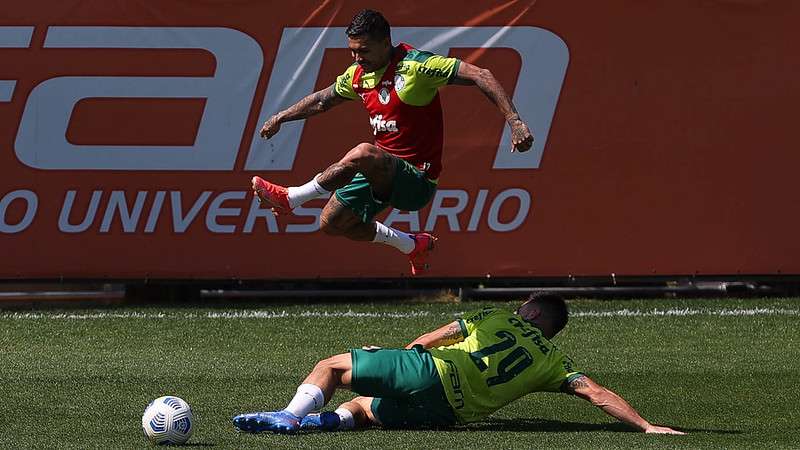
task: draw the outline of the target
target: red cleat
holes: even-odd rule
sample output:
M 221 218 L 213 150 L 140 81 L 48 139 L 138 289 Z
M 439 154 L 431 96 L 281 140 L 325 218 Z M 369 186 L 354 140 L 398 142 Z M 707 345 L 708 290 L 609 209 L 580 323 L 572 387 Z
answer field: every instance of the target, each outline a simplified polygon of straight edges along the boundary
M 260 202 L 265 204 L 271 208 L 275 213 L 287 213 L 291 210 L 288 198 L 288 191 L 286 187 L 271 183 L 255 175 L 251 181 L 254 194 L 259 198 Z
M 415 249 L 408 255 L 411 265 L 411 274 L 415 276 L 424 272 L 429 269 L 429 265 L 426 261 L 431 251 L 434 249 L 437 238 L 427 233 L 421 233 L 419 234 L 412 234 L 411 236 L 415 241 Z

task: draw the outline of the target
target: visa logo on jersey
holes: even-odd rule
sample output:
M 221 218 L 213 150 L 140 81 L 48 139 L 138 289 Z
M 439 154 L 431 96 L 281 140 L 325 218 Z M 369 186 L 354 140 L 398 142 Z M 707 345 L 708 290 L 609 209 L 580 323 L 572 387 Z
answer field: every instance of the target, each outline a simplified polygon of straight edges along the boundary
M 380 132 L 394 132 L 398 131 L 397 124 L 395 120 L 388 120 L 390 121 L 383 120 L 383 115 L 380 114 L 370 118 L 370 124 L 373 130 L 373 134 L 377 135 Z
M 119 76 L 86 74 L 50 77 L 33 86 L 26 98 L 18 96 L 17 80 L 0 80 L 0 102 L 24 102 L 13 146 L 18 160 L 29 167 L 45 170 L 148 170 L 164 171 L 233 170 L 239 153 L 249 143 L 244 169 L 250 171 L 292 171 L 305 121 L 288 122 L 268 145 L 256 134 L 241 143 L 248 121 L 261 121 L 312 92 L 319 75 L 325 50 L 331 48 L 347 48 L 342 28 L 311 27 L 285 28 L 280 41 L 264 99 L 255 98 L 257 84 L 262 76 L 264 50 L 261 43 L 239 30 L 221 27 L 49 26 L 42 47 L 50 51 L 84 49 L 146 49 L 199 50 L 210 53 L 216 62 L 212 76 Z M 453 48 L 511 48 L 520 55 L 521 67 L 512 98 L 536 136 L 533 149 L 525 153 L 510 153 L 510 131 L 506 127 L 498 144 L 493 169 L 533 169 L 539 167 L 569 59 L 569 53 L 564 41 L 550 31 L 530 26 L 478 27 L 397 27 L 392 30 L 395 40 L 413 43 L 419 48 L 445 55 Z M 68 140 L 69 125 L 77 105 L 84 100 L 97 98 L 148 99 L 205 99 L 205 104 L 191 145 L 108 145 L 77 143 Z M 30 48 L 34 26 L 0 26 L 0 48 Z M 377 117 L 370 121 L 375 133 L 396 130 L 397 124 Z M 255 101 L 261 101 L 260 114 L 251 118 L 250 111 Z M 303 55 L 303 70 L 298 70 L 298 55 Z

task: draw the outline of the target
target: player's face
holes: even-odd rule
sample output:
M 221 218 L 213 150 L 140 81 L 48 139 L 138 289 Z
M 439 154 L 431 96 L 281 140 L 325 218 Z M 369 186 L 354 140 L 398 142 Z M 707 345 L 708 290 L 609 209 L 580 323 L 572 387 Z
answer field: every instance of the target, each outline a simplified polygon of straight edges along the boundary
M 389 61 L 391 54 L 391 44 L 389 38 L 385 38 L 380 40 L 372 38 L 366 35 L 348 37 L 348 45 L 355 62 L 361 66 L 364 72 L 373 72 L 385 66 Z

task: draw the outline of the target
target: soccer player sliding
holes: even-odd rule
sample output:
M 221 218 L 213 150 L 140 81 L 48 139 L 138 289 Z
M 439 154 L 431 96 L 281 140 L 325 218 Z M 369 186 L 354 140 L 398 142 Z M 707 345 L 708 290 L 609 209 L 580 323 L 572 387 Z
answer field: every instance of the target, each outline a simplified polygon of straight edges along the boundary
M 259 134 L 267 140 L 278 133 L 282 123 L 306 118 L 326 111 L 346 101 L 360 98 L 369 113 L 375 139 L 373 143 L 361 143 L 305 184 L 291 187 L 278 186 L 255 175 L 252 180 L 252 189 L 261 201 L 277 213 L 286 213 L 312 199 L 327 197 L 333 192 L 320 217 L 320 229 L 327 234 L 359 241 L 371 241 L 393 246 L 409 257 L 412 276 L 428 269 L 427 258 L 437 239 L 429 233 L 408 234 L 375 221 L 374 217 L 389 206 L 406 211 L 416 211 L 425 207 L 434 195 L 442 169 L 443 121 L 438 88 L 448 84 L 477 86 L 498 108 L 511 128 L 512 151 L 528 151 L 534 143 L 530 129 L 521 119 L 510 99 L 491 72 L 455 58 L 449 58 L 416 49 L 407 44 L 392 45 L 389 24 L 379 12 L 365 9 L 356 15 L 346 31 L 349 47 L 355 61 L 331 86 L 308 96 L 266 121 Z
M 404 349 L 356 349 L 320 361 L 299 387 L 294 397 L 283 410 L 242 414 L 233 418 L 233 424 L 239 431 L 252 432 L 294 433 L 299 430 L 337 431 L 372 426 L 395 428 L 445 427 L 481 421 L 504 406 L 532 392 L 563 392 L 587 400 L 611 416 L 644 433 L 685 434 L 680 431 L 648 422 L 622 397 L 597 383 L 575 368 L 573 362 L 550 341 L 567 324 L 568 312 L 563 299 L 554 295 L 533 295 L 514 312 L 493 308 L 483 308 L 417 338 Z M 324 406 L 341 387 L 362 395 L 341 405 L 334 411 L 311 414 Z

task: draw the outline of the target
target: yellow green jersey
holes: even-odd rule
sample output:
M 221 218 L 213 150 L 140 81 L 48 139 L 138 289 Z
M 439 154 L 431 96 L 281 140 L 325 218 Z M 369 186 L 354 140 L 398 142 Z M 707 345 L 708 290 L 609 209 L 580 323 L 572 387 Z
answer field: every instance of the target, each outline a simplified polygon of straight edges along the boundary
M 483 419 L 507 404 L 529 393 L 544 391 L 557 392 L 567 383 L 582 375 L 573 366 L 572 360 L 542 335 L 541 331 L 515 314 L 501 309 L 487 307 L 464 316 L 459 322 L 465 339 L 457 344 L 428 349 L 433 357 L 448 400 L 461 423 L 475 422 Z
M 403 53 L 398 53 L 403 56 L 395 65 L 394 69 L 395 75 L 392 80 L 394 88 L 400 100 L 404 103 L 415 106 L 424 106 L 429 104 L 434 100 L 439 88 L 450 83 L 457 73 L 460 62 L 457 58 L 446 57 L 415 49 L 410 48 Z M 360 98 L 355 88 L 374 89 L 380 84 L 389 65 L 374 72 L 363 73 L 355 87 L 353 85 L 359 65 L 353 62 L 342 74 L 337 77 L 334 89 L 339 96 L 353 100 Z

